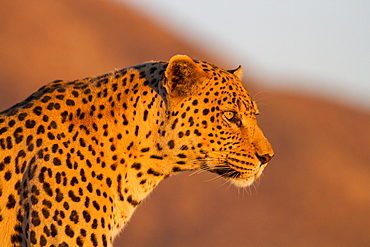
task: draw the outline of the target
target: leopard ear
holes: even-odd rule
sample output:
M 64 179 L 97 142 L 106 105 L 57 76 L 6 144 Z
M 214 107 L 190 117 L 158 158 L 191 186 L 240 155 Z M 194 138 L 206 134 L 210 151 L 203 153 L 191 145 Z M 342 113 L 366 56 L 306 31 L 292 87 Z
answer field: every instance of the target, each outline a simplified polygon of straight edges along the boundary
M 228 70 L 228 72 L 229 72 L 236 76 L 241 82 L 243 73 L 242 71 L 242 67 L 240 64 L 236 69 L 232 70 Z
M 196 90 L 197 86 L 197 82 L 203 80 L 206 76 L 205 72 L 189 57 L 185 55 L 176 55 L 171 58 L 164 73 L 163 87 L 164 86 L 168 94 L 174 96 L 184 96 L 192 94 Z

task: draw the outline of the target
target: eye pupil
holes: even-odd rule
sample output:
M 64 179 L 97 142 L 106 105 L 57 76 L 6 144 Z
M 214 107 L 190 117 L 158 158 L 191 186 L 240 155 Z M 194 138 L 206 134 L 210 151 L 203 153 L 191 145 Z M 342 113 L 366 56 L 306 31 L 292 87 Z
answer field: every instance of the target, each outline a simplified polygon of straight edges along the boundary
M 235 114 L 234 112 L 228 111 L 229 112 L 225 112 L 225 116 L 228 120 L 232 120 L 234 118 Z

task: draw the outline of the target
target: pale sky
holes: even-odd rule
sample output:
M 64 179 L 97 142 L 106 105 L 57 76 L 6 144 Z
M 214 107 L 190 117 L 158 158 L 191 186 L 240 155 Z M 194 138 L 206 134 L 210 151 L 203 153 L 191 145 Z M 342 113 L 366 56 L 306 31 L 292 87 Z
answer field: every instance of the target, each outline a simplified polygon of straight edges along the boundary
M 196 44 L 210 52 L 215 52 L 228 57 L 237 63 L 247 66 L 257 75 L 269 78 L 269 83 L 262 86 L 266 89 L 287 88 L 293 90 L 308 90 L 311 94 L 319 93 L 324 96 L 339 97 L 343 101 L 358 107 L 365 107 L 370 111 L 370 0 L 364 0 L 254 0 L 231 0 L 225 1 L 213 0 L 121 0 L 135 7 L 142 9 L 145 13 L 154 18 L 161 24 L 166 24 L 169 30 Z

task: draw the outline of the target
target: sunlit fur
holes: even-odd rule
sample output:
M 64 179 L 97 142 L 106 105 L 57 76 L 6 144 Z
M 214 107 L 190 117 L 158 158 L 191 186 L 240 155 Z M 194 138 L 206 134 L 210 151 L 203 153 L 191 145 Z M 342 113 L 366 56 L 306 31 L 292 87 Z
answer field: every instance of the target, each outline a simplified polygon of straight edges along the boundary
M 249 186 L 260 176 L 267 163 L 274 155 L 272 148 L 257 124 L 258 107 L 250 97 L 240 81 L 241 67 L 229 72 L 207 62 L 198 61 L 182 55 L 171 57 L 170 62 L 152 62 L 126 68 L 103 75 L 69 82 L 58 80 L 44 86 L 25 100 L 7 110 L 0 113 L 0 246 L 112 246 L 114 238 L 128 222 L 137 207 L 162 180 L 173 174 L 187 170 L 212 172 L 240 187 Z

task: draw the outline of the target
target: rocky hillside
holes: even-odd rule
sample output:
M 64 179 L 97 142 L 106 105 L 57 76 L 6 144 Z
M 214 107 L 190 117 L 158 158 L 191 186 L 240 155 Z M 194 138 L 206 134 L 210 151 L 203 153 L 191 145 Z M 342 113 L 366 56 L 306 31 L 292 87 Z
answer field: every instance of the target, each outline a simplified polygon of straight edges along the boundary
M 256 97 L 261 109 L 260 124 L 274 147 L 276 156 L 267 168 L 260 182 L 246 190 L 237 189 L 207 173 L 196 175 L 185 173 L 166 179 L 140 207 L 114 246 L 369 246 L 370 240 L 370 114 L 322 99 L 279 92 L 258 94 L 266 89 L 258 88 L 258 82 L 247 77 L 244 84 Z M 142 15 L 116 2 L 79 0 L 23 2 L 0 0 L 0 111 L 23 99 L 42 85 L 55 79 L 70 80 L 100 74 L 118 68 L 151 60 L 166 60 L 174 54 L 185 54 L 229 68 L 238 66 L 214 54 L 207 54 L 193 45 L 185 43 Z

